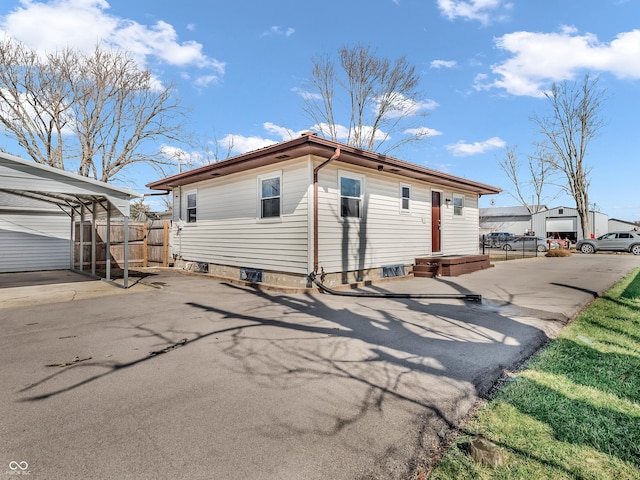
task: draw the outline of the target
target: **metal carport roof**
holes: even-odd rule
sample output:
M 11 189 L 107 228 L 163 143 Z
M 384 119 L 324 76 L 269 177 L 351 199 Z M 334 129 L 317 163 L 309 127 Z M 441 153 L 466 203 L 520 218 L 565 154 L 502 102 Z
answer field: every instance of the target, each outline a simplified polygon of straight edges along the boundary
M 131 199 L 143 196 L 129 189 L 119 187 L 14 156 L 0 151 L 0 194 L 0 209 L 13 209 L 18 210 L 24 205 L 33 210 L 38 205 L 55 206 L 70 216 L 70 228 L 72 233 L 74 221 L 84 219 L 90 214 L 92 223 L 98 218 L 106 218 L 109 232 L 111 216 L 123 216 L 125 224 L 125 237 L 124 286 L 127 287 L 128 275 L 128 264 L 126 254 L 128 247 L 127 228 Z M 95 248 L 92 248 L 91 261 L 91 275 L 96 276 Z M 70 251 L 70 269 L 74 271 L 74 247 Z M 110 257 L 106 263 L 106 280 L 110 280 Z M 83 268 L 82 249 L 80 249 L 80 272 Z M 79 229 L 80 242 L 82 243 L 83 229 Z M 109 253 L 109 239 L 107 234 L 107 252 Z M 95 246 L 95 237 L 92 235 L 92 247 Z M 75 239 L 71 238 L 72 246 Z

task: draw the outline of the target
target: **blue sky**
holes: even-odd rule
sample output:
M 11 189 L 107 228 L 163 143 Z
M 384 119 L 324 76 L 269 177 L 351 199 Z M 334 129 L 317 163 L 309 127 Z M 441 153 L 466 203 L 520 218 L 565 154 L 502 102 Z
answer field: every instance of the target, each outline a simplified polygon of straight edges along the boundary
M 253 0 L 160 2 L 156 0 L 4 0 L 0 7 L 0 32 L 44 52 L 61 45 L 91 50 L 99 40 L 111 47 L 126 49 L 161 81 L 174 81 L 184 106 L 192 108 L 189 128 L 203 143 L 217 139 L 222 148 L 233 137 L 234 155 L 290 138 L 313 127 L 302 111 L 302 93 L 311 68 L 311 58 L 325 54 L 334 55 L 342 45 L 370 44 L 379 55 L 394 59 L 405 56 L 420 74 L 426 117 L 419 122 L 433 133 L 425 143 L 393 152 L 398 158 L 503 188 L 506 193 L 481 199 L 481 206 L 518 204 L 507 192 L 513 189 L 496 161 L 504 155 L 504 146 L 517 146 L 521 155 L 532 151 L 531 143 L 540 139 L 529 117 L 548 113 L 548 101 L 540 94 L 554 82 L 581 80 L 586 72 L 599 76 L 607 97 L 602 113 L 605 126 L 590 146 L 588 158 L 591 174 L 590 200 L 612 219 L 640 220 L 639 169 L 640 135 L 640 0 L 326 0 L 315 4 L 287 0 L 259 1 Z M 153 170 L 141 168 L 129 172 L 128 186 L 144 193 L 144 184 L 159 178 Z M 162 145 L 168 155 L 180 147 L 182 159 L 197 166 L 203 152 L 174 145 Z M 549 187 L 546 203 L 552 206 L 574 206 L 573 200 Z M 24 156 L 18 148 L 11 153 Z

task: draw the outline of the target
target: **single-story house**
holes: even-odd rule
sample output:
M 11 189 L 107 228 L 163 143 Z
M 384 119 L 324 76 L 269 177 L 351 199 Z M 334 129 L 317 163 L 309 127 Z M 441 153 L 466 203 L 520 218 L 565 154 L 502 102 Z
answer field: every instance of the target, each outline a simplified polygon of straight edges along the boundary
M 478 200 L 480 196 L 499 193 L 501 189 L 325 139 L 308 132 L 297 138 L 149 183 L 148 189 L 169 191 L 173 197 L 172 243 L 177 266 L 187 261 L 202 264 L 214 275 L 298 287 L 307 285 L 307 274 L 315 272 L 331 285 L 374 279 L 405 272 L 419 256 L 478 255 Z
M 73 227 L 77 221 L 91 222 L 94 227 L 90 231 L 95 232 L 95 219 L 106 218 L 109 225 L 112 216 L 124 217 L 125 224 L 128 220 L 130 200 L 142 196 L 132 191 L 4 153 L 0 154 L 0 273 L 12 272 L 68 269 L 96 275 L 95 247 L 85 254 L 85 248 L 73 249 L 74 242 L 87 243 L 87 239 L 82 237 L 85 229 Z M 106 265 L 105 279 L 110 280 L 110 260 Z M 128 270 L 125 260 L 124 271 L 124 283 L 126 287 Z M 84 263 L 91 265 L 85 272 Z M 91 238 L 93 248 L 96 239 Z

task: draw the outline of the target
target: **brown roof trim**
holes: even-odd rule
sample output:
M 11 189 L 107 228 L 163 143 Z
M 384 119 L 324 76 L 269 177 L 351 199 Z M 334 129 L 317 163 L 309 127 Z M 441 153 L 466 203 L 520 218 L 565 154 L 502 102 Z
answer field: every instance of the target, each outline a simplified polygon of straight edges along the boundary
M 147 184 L 148 188 L 155 190 L 170 190 L 175 187 L 182 186 L 209 179 L 236 173 L 306 155 L 312 155 L 329 158 L 339 146 L 341 152 L 339 162 L 392 173 L 397 175 L 448 187 L 471 191 L 481 195 L 501 193 L 500 188 L 476 182 L 387 156 L 326 139 L 307 133 L 297 138 L 276 144 L 231 158 L 181 173 Z

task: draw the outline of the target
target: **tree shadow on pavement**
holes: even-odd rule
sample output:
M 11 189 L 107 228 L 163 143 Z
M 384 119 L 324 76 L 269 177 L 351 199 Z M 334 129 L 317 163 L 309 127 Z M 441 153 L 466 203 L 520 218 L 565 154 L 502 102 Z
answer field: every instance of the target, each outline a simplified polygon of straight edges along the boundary
M 437 433 L 443 430 L 455 430 L 466 414 L 503 373 L 530 355 L 549 339 L 541 329 L 481 307 L 456 300 L 439 302 L 408 299 L 347 299 L 319 294 L 285 295 L 226 284 L 229 289 L 244 292 L 248 306 L 258 298 L 264 300 L 252 308 L 223 308 L 214 301 L 186 301 L 184 306 L 205 313 L 205 318 L 214 327 L 205 331 L 190 331 L 182 322 L 180 331 L 173 327 L 163 330 L 141 325 L 132 326 L 137 335 L 152 337 L 170 345 L 178 334 L 188 340 L 179 347 L 186 350 L 210 337 L 221 338 L 216 344 L 228 360 L 222 365 L 266 390 L 297 392 L 303 397 L 313 391 L 313 400 L 300 401 L 305 420 L 293 419 L 280 412 L 263 412 L 271 417 L 262 434 L 274 439 L 281 435 L 309 435 L 338 437 L 355 428 L 363 428 L 363 444 L 387 444 L 387 452 L 376 467 L 387 474 L 397 466 L 396 455 L 400 455 L 403 467 L 410 471 L 419 463 L 427 462 Z M 111 375 L 156 359 L 158 355 L 146 355 L 130 361 L 85 362 L 60 370 L 21 390 L 24 395 L 45 387 L 57 378 L 52 390 L 25 398 L 21 401 L 41 401 L 74 390 Z M 409 451 L 395 452 L 393 441 L 366 427 L 371 424 L 387 425 L 387 415 L 399 422 L 416 422 L 412 440 Z M 79 380 L 75 377 L 70 384 L 60 386 L 60 377 L 87 367 L 91 373 Z M 349 443 L 351 449 L 363 448 Z

